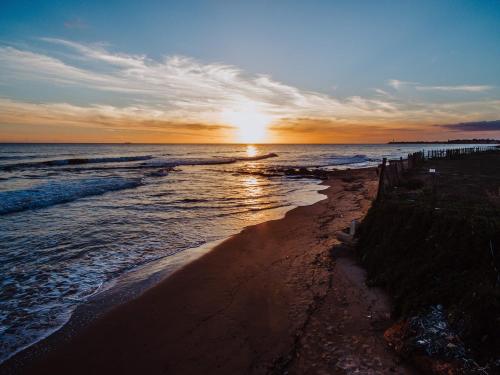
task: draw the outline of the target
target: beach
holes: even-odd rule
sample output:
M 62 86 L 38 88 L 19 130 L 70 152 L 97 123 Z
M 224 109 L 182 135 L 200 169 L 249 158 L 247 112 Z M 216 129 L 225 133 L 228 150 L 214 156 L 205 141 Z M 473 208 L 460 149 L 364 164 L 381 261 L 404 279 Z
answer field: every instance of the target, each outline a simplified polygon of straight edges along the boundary
M 383 157 L 398 159 L 419 150 L 419 145 L 90 145 L 32 145 L 14 144 L 3 146 L 0 152 L 0 228 L 0 241 L 5 249 L 0 254 L 0 363 L 56 333 L 78 331 L 110 308 L 134 298 L 166 276 L 247 227 L 283 217 L 292 208 L 314 204 L 324 197 L 320 192 L 328 186 L 319 184 L 335 170 L 356 169 L 376 166 Z
M 47 373 L 114 373 L 183 374 L 206 373 L 228 374 L 241 373 L 315 373 L 318 366 L 339 362 L 338 372 L 344 366 L 358 366 L 386 371 L 391 368 L 402 373 L 406 371 L 385 347 L 380 330 L 390 325 L 388 302 L 380 298 L 365 298 L 367 294 L 373 296 L 362 281 L 362 270 L 352 272 L 357 267 L 348 254 L 332 256 L 332 251 L 339 243 L 335 236 L 355 219 L 360 220 L 369 208 L 376 190 L 377 178 L 374 168 L 334 172 L 324 183 L 330 187 L 323 192 L 327 198 L 310 206 L 294 208 L 285 217 L 249 227 L 227 240 L 199 259 L 187 265 L 134 300 L 114 308 L 75 334 L 62 338 L 44 355 L 43 341 L 37 345 L 39 354 L 22 363 L 17 355 L 3 365 L 4 371 L 40 374 Z M 328 342 L 332 338 L 350 340 L 338 353 Z M 363 363 L 357 359 L 369 347 L 370 353 L 375 353 L 373 363 Z M 311 338 L 315 345 L 324 345 L 321 350 L 310 354 Z M 326 325 L 324 331 L 317 323 Z M 345 250 L 333 250 L 342 254 Z
M 96 1 L 17 1 L 0 2 L 0 375 L 48 374 L 257 375 L 365 375 L 388 374 L 477 375 L 500 374 L 500 35 L 500 1 L 401 1 L 388 4 L 370 1 Z

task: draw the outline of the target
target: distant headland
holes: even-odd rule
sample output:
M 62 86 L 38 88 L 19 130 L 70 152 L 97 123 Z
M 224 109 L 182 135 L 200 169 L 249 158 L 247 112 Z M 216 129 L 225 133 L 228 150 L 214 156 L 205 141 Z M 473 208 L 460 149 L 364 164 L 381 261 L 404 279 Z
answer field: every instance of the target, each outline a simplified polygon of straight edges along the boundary
M 394 140 L 387 143 L 389 144 L 500 144 L 500 140 L 494 139 L 454 139 L 456 140 L 438 141 L 396 141 Z

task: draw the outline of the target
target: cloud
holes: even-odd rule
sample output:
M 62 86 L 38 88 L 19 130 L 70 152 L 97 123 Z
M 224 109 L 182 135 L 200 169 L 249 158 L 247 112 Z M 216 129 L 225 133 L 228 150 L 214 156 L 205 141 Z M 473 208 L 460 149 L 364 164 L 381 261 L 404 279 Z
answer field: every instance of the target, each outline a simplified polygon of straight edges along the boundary
M 108 91 L 144 91 L 142 90 L 135 90 L 131 87 L 127 87 L 123 81 L 116 77 L 85 70 L 67 64 L 56 58 L 11 47 L 0 47 L 0 66 L 5 73 L 11 73 L 6 78 L 33 81 L 42 81 L 49 82 L 53 84 L 81 86 L 93 88 Z
M 109 129 L 146 129 L 162 132 L 177 132 L 221 136 L 231 131 L 235 125 L 226 121 L 228 111 L 241 117 L 249 115 L 249 109 L 260 113 L 270 120 L 273 130 L 291 133 L 293 126 L 300 133 L 305 131 L 339 133 L 340 129 L 354 136 L 349 127 L 356 128 L 364 134 L 395 128 L 419 124 L 422 129 L 437 122 L 452 123 L 500 117 L 500 99 L 491 99 L 436 103 L 416 100 L 407 101 L 397 97 L 400 92 L 390 93 L 377 88 L 373 97 L 355 96 L 340 98 L 318 92 L 302 89 L 277 81 L 265 74 L 250 74 L 235 66 L 221 63 L 206 63 L 184 56 L 168 56 L 161 59 L 154 59 L 141 55 L 112 52 L 105 43 L 85 44 L 58 38 L 40 38 L 45 43 L 50 44 L 52 51 L 43 53 L 9 46 L 0 46 L 0 83 L 18 86 L 22 83 L 42 82 L 52 88 L 58 88 L 61 99 L 50 103 L 32 103 L 20 100 L 0 99 L 0 124 L 67 124 L 80 127 L 97 126 Z M 418 83 L 393 79 L 387 82 L 396 91 L 406 87 L 428 90 L 477 92 L 491 86 L 423 86 Z M 94 104 L 90 98 L 93 92 L 101 98 L 103 93 L 109 93 L 108 105 Z M 75 89 L 86 88 L 85 97 L 75 99 Z M 72 89 L 71 96 L 63 95 L 67 89 Z
M 495 87 L 488 85 L 439 85 L 433 86 L 423 85 L 417 82 L 405 81 L 394 79 L 392 79 L 386 82 L 389 86 L 396 90 L 401 90 L 402 88 L 409 87 L 413 88 L 419 91 L 431 91 L 454 92 L 459 92 L 476 93 L 488 91 L 493 89 Z
M 459 85 L 455 86 L 416 86 L 416 89 L 420 91 L 435 91 L 456 92 L 468 92 L 472 93 L 483 92 L 493 89 L 493 86 L 485 85 Z
M 403 81 L 395 79 L 391 79 L 387 81 L 387 84 L 391 87 L 396 90 L 400 90 L 402 88 L 406 86 L 411 86 L 416 84 L 415 82 L 405 81 Z
M 443 124 L 438 126 L 455 131 L 472 132 L 479 132 L 486 131 L 490 132 L 495 131 L 500 131 L 500 120 L 495 120 L 491 121 L 478 121 L 468 122 L 449 124 Z
M 379 88 L 374 88 L 373 91 L 380 95 L 388 97 L 392 97 L 393 96 L 386 91 Z
M 249 74 L 234 66 L 219 63 L 205 64 L 184 56 L 171 56 L 158 61 L 139 55 L 111 53 L 101 44 L 86 45 L 61 39 L 43 38 L 43 41 L 70 49 L 74 55 L 74 60 L 92 62 L 92 69 L 74 65 L 55 57 L 9 47 L 0 47 L 0 68 L 9 73 L 14 80 L 41 81 L 62 86 L 86 87 L 98 91 L 115 91 L 121 99 L 128 98 L 131 103 L 137 101 L 146 101 L 150 107 L 176 118 L 180 117 L 200 120 L 219 121 L 222 110 L 238 111 L 250 104 L 258 110 L 273 118 L 280 118 L 284 116 L 332 116 L 342 118 L 355 116 L 364 117 L 377 115 L 390 116 L 396 109 L 391 103 L 376 99 L 361 98 L 356 96 L 340 100 L 324 94 L 300 89 L 274 80 L 268 75 L 259 74 L 255 75 Z
M 137 106 L 120 108 L 107 105 L 94 105 L 83 107 L 65 103 L 32 103 L 18 102 L 8 99 L 0 99 L 0 123 L 14 125 L 41 125 L 62 126 L 71 125 L 81 127 L 85 127 L 130 130 L 153 130 L 172 133 L 190 131 L 200 131 L 206 133 L 231 130 L 231 127 L 223 124 L 190 122 L 181 120 L 174 120 L 163 116 L 163 113 L 151 111 L 148 107 Z
M 146 58 L 144 55 L 111 54 L 106 51 L 104 43 L 97 43 L 86 45 L 58 38 L 42 37 L 40 40 L 50 43 L 59 45 L 73 49 L 82 55 L 78 57 L 85 57 L 90 60 L 98 60 L 115 65 L 127 67 L 135 67 L 142 66 Z
M 271 127 L 270 131 L 285 137 L 291 143 L 326 143 L 330 142 L 339 143 L 351 143 L 386 142 L 395 137 L 399 139 L 415 139 L 415 137 L 422 138 L 422 134 L 425 134 L 429 140 L 436 139 L 438 131 L 431 125 L 420 124 L 396 123 L 387 123 L 371 124 L 362 122 L 348 121 L 338 121 L 325 119 L 309 118 L 291 118 L 289 119 L 283 119 Z

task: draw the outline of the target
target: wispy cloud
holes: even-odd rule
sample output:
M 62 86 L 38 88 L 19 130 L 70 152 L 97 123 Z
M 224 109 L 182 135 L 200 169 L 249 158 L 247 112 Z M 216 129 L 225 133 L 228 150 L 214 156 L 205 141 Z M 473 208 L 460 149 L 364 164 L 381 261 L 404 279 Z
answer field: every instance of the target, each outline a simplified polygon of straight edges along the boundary
M 443 124 L 438 126 L 456 131 L 471 132 L 483 132 L 487 131 L 489 132 L 496 131 L 500 131 L 500 120 L 495 120 L 491 121 L 478 121 L 468 122 L 449 124 Z
M 396 90 L 400 90 L 404 88 L 413 88 L 419 91 L 432 91 L 453 92 L 457 92 L 476 93 L 488 91 L 493 89 L 495 87 L 488 85 L 437 85 L 433 86 L 429 85 L 423 85 L 417 82 L 405 81 L 395 79 L 387 80 L 387 85 L 391 87 Z
M 65 103 L 29 103 L 0 98 L 0 123 L 11 125 L 52 126 L 73 126 L 83 128 L 101 128 L 109 130 L 144 131 L 151 131 L 173 135 L 183 135 L 200 136 L 209 139 L 227 137 L 232 127 L 222 124 L 203 122 L 191 122 L 184 120 L 175 120 L 163 117 L 163 113 L 144 106 L 117 107 L 106 105 L 92 105 L 84 107 Z
M 493 89 L 493 86 L 485 85 L 458 85 L 454 86 L 416 86 L 416 89 L 420 91 L 434 91 L 455 92 L 464 92 L 475 93 L 488 91 Z
M 143 56 L 110 53 L 103 45 L 85 45 L 60 39 L 44 38 L 44 41 L 57 44 L 71 49 L 78 58 L 100 64 L 92 70 L 77 67 L 54 57 L 8 47 L 0 47 L 0 66 L 17 79 L 46 81 L 53 84 L 83 86 L 101 91 L 113 91 L 125 94 L 135 93 L 135 99 L 147 100 L 149 104 L 174 117 L 208 117 L 210 121 L 218 121 L 217 115 L 223 110 L 237 111 L 251 101 L 258 110 L 276 118 L 287 116 L 310 116 L 361 117 L 382 114 L 389 116 L 395 109 L 390 103 L 372 99 L 353 97 L 342 100 L 320 93 L 302 90 L 276 81 L 266 75 L 250 75 L 234 66 L 223 64 L 203 64 L 191 58 L 180 56 L 167 57 L 161 61 L 156 61 Z
M 373 91 L 380 95 L 388 97 L 392 97 L 393 96 L 386 91 L 382 89 L 378 88 L 374 88 Z
M 94 104 L 90 99 L 86 105 L 80 100 L 78 105 L 62 95 L 60 102 L 46 103 L 33 103 L 5 98 L 0 101 L 0 124 L 70 124 L 76 126 L 99 126 L 111 129 L 154 129 L 169 132 L 195 132 L 213 135 L 229 131 L 233 124 L 227 123 L 224 116 L 228 111 L 244 115 L 248 108 L 262 113 L 274 123 L 273 129 L 285 131 L 285 121 L 288 125 L 287 132 L 294 126 L 299 134 L 305 125 L 325 128 L 350 126 L 382 128 L 392 125 L 401 127 L 405 124 L 434 124 L 438 122 L 457 122 L 500 117 L 500 100 L 492 99 L 438 103 L 399 99 L 397 90 L 413 87 L 418 90 L 461 91 L 472 93 L 488 90 L 491 86 L 424 86 L 418 83 L 393 79 L 387 82 L 397 93 L 376 89 L 374 97 L 353 96 L 341 99 L 323 93 L 302 89 L 277 81 L 265 74 L 250 74 L 235 66 L 221 63 L 207 64 L 185 56 L 169 56 L 157 61 L 146 56 L 112 52 L 104 43 L 84 44 L 58 38 L 41 38 L 43 42 L 56 46 L 51 53 L 42 53 L 20 47 L 0 46 L 0 70 L 4 73 L 0 79 L 3 83 L 40 82 L 64 90 L 68 88 L 83 88 L 98 93 L 109 92 L 111 105 Z
M 412 86 L 416 84 L 415 82 L 405 81 L 400 80 L 396 79 L 391 79 L 387 81 L 387 84 L 391 87 L 396 90 L 399 90 L 407 86 Z
M 114 77 L 96 72 L 89 71 L 69 65 L 56 58 L 24 50 L 20 50 L 12 47 L 0 47 L 0 66 L 5 73 L 9 73 L 8 78 L 31 81 L 45 81 L 54 84 L 85 86 L 101 90 L 118 91 L 130 91 L 130 87 L 125 86 L 122 81 Z

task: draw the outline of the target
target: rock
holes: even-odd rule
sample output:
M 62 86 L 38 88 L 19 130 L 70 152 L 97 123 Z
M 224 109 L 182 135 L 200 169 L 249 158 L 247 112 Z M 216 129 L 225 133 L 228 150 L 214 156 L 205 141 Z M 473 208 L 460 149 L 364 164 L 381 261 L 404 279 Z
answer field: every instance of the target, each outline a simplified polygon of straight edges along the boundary
M 353 246 L 356 244 L 356 240 L 354 240 L 353 236 L 341 231 L 336 233 L 336 238 L 344 244 L 349 246 Z

